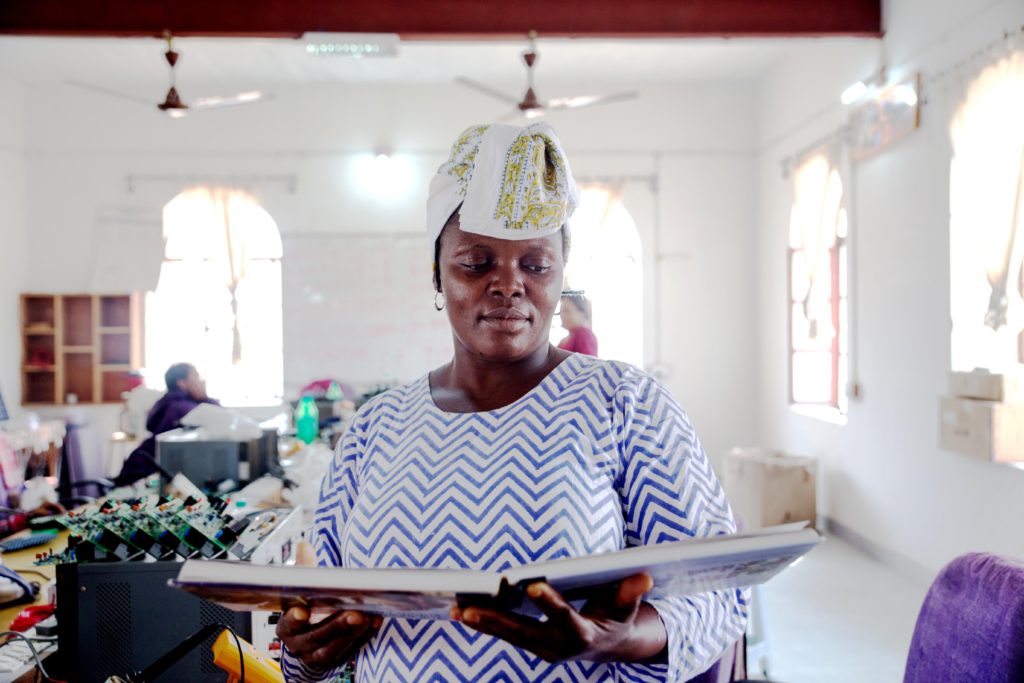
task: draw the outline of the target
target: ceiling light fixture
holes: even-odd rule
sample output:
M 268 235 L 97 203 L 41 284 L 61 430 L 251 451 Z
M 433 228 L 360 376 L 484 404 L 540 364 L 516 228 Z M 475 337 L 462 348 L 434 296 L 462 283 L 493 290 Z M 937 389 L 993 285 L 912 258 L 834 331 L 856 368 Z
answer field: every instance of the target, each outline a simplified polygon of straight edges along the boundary
M 842 105 L 850 105 L 858 101 L 866 95 L 871 88 L 880 89 L 886 85 L 887 76 L 885 67 L 883 66 L 865 78 L 854 83 L 847 87 L 842 93 L 840 98 Z
M 350 33 L 308 32 L 302 35 L 306 42 L 305 50 L 307 54 L 316 56 L 360 58 L 365 57 L 390 57 L 397 56 L 400 39 L 397 34 L 373 33 Z
M 867 92 L 867 85 L 862 81 L 858 81 L 848 87 L 842 92 L 840 100 L 843 105 L 849 105 L 860 99 Z

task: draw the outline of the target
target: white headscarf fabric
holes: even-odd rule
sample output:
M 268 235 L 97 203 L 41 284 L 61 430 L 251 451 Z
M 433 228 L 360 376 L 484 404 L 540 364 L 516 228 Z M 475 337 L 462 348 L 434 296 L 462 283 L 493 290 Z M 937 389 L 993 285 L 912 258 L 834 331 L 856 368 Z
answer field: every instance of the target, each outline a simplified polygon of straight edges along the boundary
M 546 236 L 559 231 L 578 205 L 579 194 L 567 160 L 555 133 L 547 124 L 540 123 L 522 127 L 498 124 L 473 126 L 462 133 L 453 146 L 449 160 L 441 165 L 431 183 L 427 205 L 427 230 L 430 243 L 435 241 L 449 218 L 460 205 L 460 226 L 463 231 L 504 239 L 521 240 Z

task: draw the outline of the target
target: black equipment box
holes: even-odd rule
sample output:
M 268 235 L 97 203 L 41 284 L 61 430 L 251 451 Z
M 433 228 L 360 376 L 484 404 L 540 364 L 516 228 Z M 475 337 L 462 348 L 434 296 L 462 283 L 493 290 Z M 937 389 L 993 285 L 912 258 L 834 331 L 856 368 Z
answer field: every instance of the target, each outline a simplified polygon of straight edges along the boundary
M 78 683 L 103 683 L 108 677 L 142 670 L 204 626 L 215 623 L 227 624 L 237 631 L 240 638 L 251 639 L 251 619 L 249 614 L 232 611 L 167 585 L 167 580 L 177 576 L 182 563 L 162 562 L 112 562 L 57 565 L 57 611 L 59 646 L 57 655 L 46 660 L 47 669 L 57 678 Z M 211 645 L 216 634 L 187 654 L 160 678 L 169 681 L 188 681 L 192 683 L 223 683 L 227 674 L 212 663 Z

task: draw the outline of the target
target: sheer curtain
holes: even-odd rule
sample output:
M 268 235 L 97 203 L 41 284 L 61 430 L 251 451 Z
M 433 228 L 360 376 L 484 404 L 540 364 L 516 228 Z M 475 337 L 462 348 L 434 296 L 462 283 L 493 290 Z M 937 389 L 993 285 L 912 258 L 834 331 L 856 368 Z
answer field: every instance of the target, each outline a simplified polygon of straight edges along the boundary
M 832 289 L 831 250 L 836 246 L 837 238 L 845 237 L 846 225 L 843 185 L 833 153 L 823 149 L 799 165 L 793 175 L 793 201 L 790 224 L 790 248 L 796 251 L 793 276 L 794 299 L 802 304 L 802 313 L 807 323 L 807 335 L 812 340 L 819 339 L 826 343 L 836 334 L 832 324 Z
M 996 371 L 1006 370 L 1024 361 L 1024 344 L 1020 343 L 1024 321 L 1024 164 L 1024 51 L 1016 50 L 981 69 L 958 97 L 950 128 L 953 156 L 950 168 L 951 312 L 953 321 L 952 364 L 955 371 L 983 367 Z
M 581 185 L 581 202 L 571 221 L 571 248 L 565 275 L 565 287 L 571 289 L 582 289 L 592 304 L 593 314 L 592 329 L 598 340 L 599 354 L 602 358 L 626 361 L 643 368 L 643 300 L 644 296 L 642 246 L 637 226 L 622 201 L 625 187 L 623 183 L 590 183 Z M 552 327 L 552 340 L 555 344 L 567 335 L 557 320 Z
M 253 197 L 241 191 L 217 188 L 196 188 L 181 193 L 163 208 L 165 256 L 157 289 L 147 296 L 146 329 L 147 382 L 157 385 L 163 372 L 172 362 L 193 362 L 207 379 L 209 394 L 233 405 L 275 404 L 282 395 L 283 376 L 281 278 L 282 241 L 275 222 Z
M 848 227 L 845 191 L 839 167 L 839 145 L 831 145 L 812 153 L 798 164 L 792 177 L 793 197 L 789 230 L 791 397 L 792 403 L 825 406 L 845 412 L 848 373 L 847 328 L 848 321 L 846 244 Z

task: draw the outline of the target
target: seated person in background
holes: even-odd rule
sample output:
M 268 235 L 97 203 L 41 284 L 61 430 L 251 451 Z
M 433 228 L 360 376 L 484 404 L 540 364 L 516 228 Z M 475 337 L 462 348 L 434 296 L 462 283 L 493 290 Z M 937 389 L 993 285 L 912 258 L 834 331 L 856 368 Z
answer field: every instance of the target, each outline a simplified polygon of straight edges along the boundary
M 591 304 L 582 291 L 567 290 L 562 293 L 560 304 L 560 317 L 562 326 L 569 331 L 569 335 L 558 344 L 558 348 L 568 351 L 594 356 L 598 355 L 598 341 L 591 328 Z
M 207 397 L 205 384 L 194 366 L 188 363 L 178 363 L 170 367 L 165 374 L 167 392 L 153 407 L 149 413 L 146 426 L 151 435 L 138 446 L 127 458 L 119 474 L 114 481 L 117 486 L 126 486 L 157 471 L 153 460 L 156 456 L 156 436 L 181 426 L 180 420 L 202 402 L 219 405 L 218 401 Z

